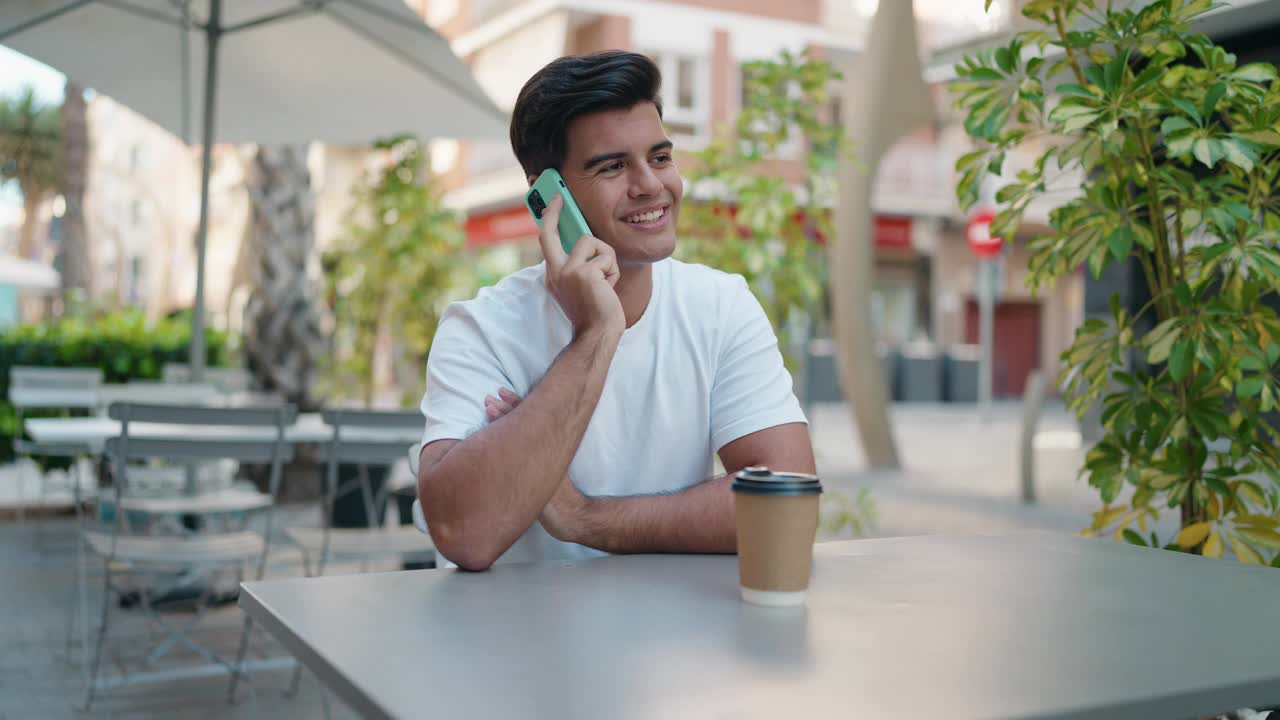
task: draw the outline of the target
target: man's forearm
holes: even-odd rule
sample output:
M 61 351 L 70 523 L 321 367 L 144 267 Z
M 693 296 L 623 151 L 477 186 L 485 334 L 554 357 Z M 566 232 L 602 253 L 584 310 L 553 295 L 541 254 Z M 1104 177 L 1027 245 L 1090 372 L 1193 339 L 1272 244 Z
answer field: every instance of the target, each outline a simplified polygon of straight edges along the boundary
M 477 570 L 492 563 L 534 522 L 564 476 L 576 452 L 599 399 L 619 337 L 615 334 L 587 333 L 578 337 L 561 353 L 537 387 L 511 413 L 454 446 L 434 465 L 420 468 L 420 485 L 424 508 L 429 508 L 428 524 L 442 554 L 460 565 Z
M 588 498 L 572 541 L 613 554 L 640 553 L 736 553 L 736 530 L 733 494 L 730 488 L 732 478 L 725 474 L 679 492 L 665 495 Z

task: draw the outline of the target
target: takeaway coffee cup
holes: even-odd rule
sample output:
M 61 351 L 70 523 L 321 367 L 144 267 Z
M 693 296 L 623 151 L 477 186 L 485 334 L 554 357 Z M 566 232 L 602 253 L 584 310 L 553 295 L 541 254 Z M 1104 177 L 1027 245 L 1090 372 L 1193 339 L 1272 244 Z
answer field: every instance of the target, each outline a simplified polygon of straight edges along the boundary
M 810 577 L 813 549 L 819 517 L 820 481 L 815 475 L 775 472 L 763 467 L 751 467 L 738 472 L 732 485 L 735 498 L 740 584 L 743 601 L 757 605 L 772 606 L 803 605 Z

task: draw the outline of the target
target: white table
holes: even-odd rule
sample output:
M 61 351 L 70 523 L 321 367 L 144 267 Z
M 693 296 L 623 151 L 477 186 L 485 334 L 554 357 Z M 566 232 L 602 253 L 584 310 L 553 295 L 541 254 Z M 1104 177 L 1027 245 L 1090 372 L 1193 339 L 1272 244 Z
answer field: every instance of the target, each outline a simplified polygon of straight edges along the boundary
M 27 431 L 36 442 L 78 444 L 86 446 L 92 453 L 100 453 L 107 439 L 118 436 L 121 430 L 121 423 L 106 417 L 96 416 L 80 418 L 33 418 L 24 421 Z M 332 428 L 324 422 L 320 413 L 304 413 L 299 415 L 296 423 L 286 429 L 286 441 L 297 444 L 327 442 L 332 436 Z M 202 437 L 243 442 L 271 442 L 274 438 L 274 429 L 267 427 L 206 426 L 201 428 Z M 407 455 L 410 446 L 420 440 L 422 431 L 408 431 L 351 427 L 342 429 L 342 438 L 350 440 L 389 441 L 404 441 Z M 189 438 L 193 430 L 191 425 L 130 422 L 130 436 L 142 438 Z
M 1280 571 L 1069 536 L 1030 533 L 1000 537 L 927 536 L 819 545 L 807 609 L 764 609 L 739 602 L 734 556 L 632 556 L 557 565 L 502 565 L 482 574 L 439 570 L 245 583 L 239 604 L 364 717 L 379 718 L 907 718 L 1186 718 L 1243 707 L 1280 703 L 1280 635 L 1274 622 L 1280 603 Z
M 15 387 L 10 389 L 9 400 L 16 408 L 102 409 L 116 401 L 137 402 L 180 402 L 184 403 L 221 402 L 232 396 L 221 393 L 214 385 L 202 383 L 167 383 L 147 381 L 104 384 L 93 390 L 40 387 Z

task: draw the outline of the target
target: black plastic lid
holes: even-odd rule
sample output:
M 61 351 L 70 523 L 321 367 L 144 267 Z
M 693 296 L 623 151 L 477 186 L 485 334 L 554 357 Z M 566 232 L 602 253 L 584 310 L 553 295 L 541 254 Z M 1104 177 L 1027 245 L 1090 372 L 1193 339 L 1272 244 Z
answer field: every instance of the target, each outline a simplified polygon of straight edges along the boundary
M 762 495 L 798 495 L 819 494 L 823 491 L 819 478 L 814 475 L 771 471 L 766 467 L 748 467 L 737 473 L 731 489 L 735 492 Z

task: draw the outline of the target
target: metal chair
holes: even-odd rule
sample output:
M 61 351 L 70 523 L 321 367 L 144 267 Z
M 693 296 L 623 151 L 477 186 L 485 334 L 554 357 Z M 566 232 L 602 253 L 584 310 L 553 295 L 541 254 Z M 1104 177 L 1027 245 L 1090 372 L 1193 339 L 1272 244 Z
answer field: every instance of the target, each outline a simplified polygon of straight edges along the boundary
M 322 575 L 326 561 L 332 557 L 358 559 L 365 563 L 377 557 L 429 557 L 435 553 L 431 543 L 412 527 L 395 524 L 380 526 L 373 522 L 379 507 L 383 507 L 393 488 L 386 484 L 375 492 L 368 474 L 368 465 L 390 465 L 405 456 L 405 443 L 399 435 L 420 430 L 422 423 L 421 413 L 412 411 L 331 410 L 323 413 L 323 420 L 334 430 L 331 438 L 322 448 L 322 457 L 327 462 L 322 524 L 319 528 L 289 527 L 285 533 L 303 550 L 304 566 L 308 576 Z M 336 500 L 354 492 L 360 493 L 370 526 L 355 528 L 334 528 L 331 521 Z M 339 463 L 357 464 L 357 478 L 340 485 L 338 481 Z
M 164 459 L 182 464 L 224 459 L 270 465 L 268 499 L 278 494 L 284 462 L 292 458 L 293 449 L 284 432 L 296 420 L 297 410 L 291 405 L 257 408 L 231 408 L 123 403 L 112 403 L 108 415 L 122 424 L 120 436 L 109 439 L 104 451 L 112 466 L 115 512 L 111 531 L 85 531 L 83 537 L 90 551 L 103 559 L 104 573 L 101 618 L 88 677 L 84 708 L 89 709 L 96 693 L 113 597 L 136 591 L 140 609 L 150 624 L 163 630 L 166 636 L 145 659 L 153 663 L 180 643 L 210 663 L 223 666 L 231 675 L 231 696 L 242 674 L 252 621 L 246 616 L 234 665 L 196 642 L 190 635 L 208 609 L 212 583 L 207 584 L 197 600 L 195 618 L 178 628 L 162 619 L 151 605 L 149 593 L 179 588 L 221 572 L 234 572 L 237 582 L 244 580 L 246 563 L 255 563 L 254 577 L 261 579 L 267 559 L 273 516 L 273 502 L 250 502 L 246 507 L 204 506 L 200 495 L 174 499 L 167 505 L 150 511 L 166 513 L 236 512 L 244 517 L 241 527 L 211 525 L 193 533 L 185 528 L 145 536 L 133 532 L 130 519 L 149 510 L 129 495 L 130 461 Z M 161 437 L 151 433 L 134 433 L 134 423 L 156 423 L 191 426 L 190 431 Z M 262 516 L 265 527 L 261 533 L 247 529 L 250 509 Z M 169 526 L 157 524 L 150 529 L 171 530 Z M 116 684 L 129 684 L 128 676 Z
M 214 384 L 208 382 L 198 383 L 168 383 L 156 381 L 136 380 L 125 383 L 104 385 L 99 391 L 100 402 L 104 407 L 116 402 L 146 404 L 189 405 L 208 405 L 218 400 L 222 394 Z
M 26 414 L 31 410 L 94 410 L 99 402 L 99 391 L 103 381 L 102 369 L 84 367 L 58 368 L 23 366 L 14 366 L 10 368 L 8 399 L 15 409 L 19 432 L 14 444 L 15 454 L 27 457 L 63 457 L 71 459 L 71 472 L 67 475 L 73 487 L 73 501 L 78 504 L 82 481 L 78 460 L 89 454 L 88 446 L 73 446 L 65 444 L 49 445 L 23 439 L 21 433 Z M 19 494 L 18 517 L 20 521 L 25 520 L 25 480 L 18 474 Z M 42 472 L 39 477 L 39 503 L 42 508 L 47 502 L 49 488 L 46 476 Z
M 253 377 L 247 369 L 236 367 L 206 367 L 203 374 L 203 382 L 213 385 L 222 393 L 239 393 L 248 392 L 253 389 Z M 191 383 L 191 369 L 189 365 L 180 363 L 166 363 L 162 369 L 162 376 L 163 382 L 171 384 L 180 384 Z

